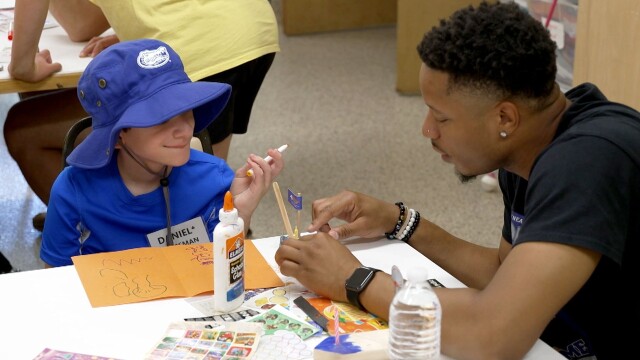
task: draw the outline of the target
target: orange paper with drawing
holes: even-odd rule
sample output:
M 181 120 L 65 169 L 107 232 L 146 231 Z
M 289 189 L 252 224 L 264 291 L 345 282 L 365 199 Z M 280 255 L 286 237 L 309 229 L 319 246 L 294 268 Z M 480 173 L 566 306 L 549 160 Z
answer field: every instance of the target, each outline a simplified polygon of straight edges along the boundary
M 166 247 L 147 247 L 114 252 L 100 253 L 73 257 L 72 259 L 92 306 L 97 307 L 132 303 L 171 297 L 184 297 L 193 296 L 213 291 L 213 263 L 212 242 L 207 244 L 181 245 Z M 258 251 L 252 241 L 245 241 L 245 289 L 278 287 L 284 284 Z

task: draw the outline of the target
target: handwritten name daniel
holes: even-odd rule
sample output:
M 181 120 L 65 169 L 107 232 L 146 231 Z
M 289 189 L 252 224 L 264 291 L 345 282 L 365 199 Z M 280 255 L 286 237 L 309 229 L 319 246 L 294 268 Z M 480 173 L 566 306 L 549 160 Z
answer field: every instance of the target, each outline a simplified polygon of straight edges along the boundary
M 194 234 L 190 228 L 185 228 L 171 233 L 172 238 L 175 245 L 186 245 L 190 244 L 199 243 L 200 241 L 198 236 L 194 236 Z M 166 244 L 166 238 L 162 236 L 158 236 L 157 239 L 158 243 L 162 244 Z

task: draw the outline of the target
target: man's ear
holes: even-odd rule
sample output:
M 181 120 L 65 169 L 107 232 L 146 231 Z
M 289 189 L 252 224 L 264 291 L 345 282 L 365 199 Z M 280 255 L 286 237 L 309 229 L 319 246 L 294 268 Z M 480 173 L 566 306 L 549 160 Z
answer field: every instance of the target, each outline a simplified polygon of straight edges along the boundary
M 518 108 L 516 104 L 512 102 L 508 101 L 502 101 L 498 106 L 498 113 L 500 117 L 499 126 L 500 131 L 504 131 L 508 134 L 511 134 L 517 130 L 520 125 L 520 113 Z

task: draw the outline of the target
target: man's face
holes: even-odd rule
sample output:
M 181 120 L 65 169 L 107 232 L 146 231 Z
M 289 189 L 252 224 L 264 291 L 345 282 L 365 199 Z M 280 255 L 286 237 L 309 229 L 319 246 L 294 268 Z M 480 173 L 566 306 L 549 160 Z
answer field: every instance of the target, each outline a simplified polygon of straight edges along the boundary
M 456 89 L 449 90 L 449 75 L 444 72 L 431 69 L 423 64 L 420 71 L 420 86 L 423 98 L 428 110 L 422 129 L 423 135 L 431 140 L 434 150 L 440 154 L 443 161 L 453 164 L 456 172 L 463 182 L 498 168 L 498 141 L 495 141 L 499 133 L 498 125 L 500 121 L 500 114 L 495 97 L 491 94 L 480 94 Z

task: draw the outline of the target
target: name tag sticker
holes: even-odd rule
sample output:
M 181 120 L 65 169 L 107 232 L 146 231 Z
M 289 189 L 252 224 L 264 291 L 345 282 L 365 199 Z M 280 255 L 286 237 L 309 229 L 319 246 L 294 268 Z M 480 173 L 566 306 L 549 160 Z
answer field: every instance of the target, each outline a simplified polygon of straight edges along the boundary
M 210 242 L 209 236 L 203 221 L 201 217 L 197 217 L 190 220 L 171 226 L 171 232 L 174 245 L 179 245 L 202 244 Z M 166 235 L 166 227 L 157 231 L 147 234 L 147 239 L 151 247 L 162 247 L 167 246 Z

